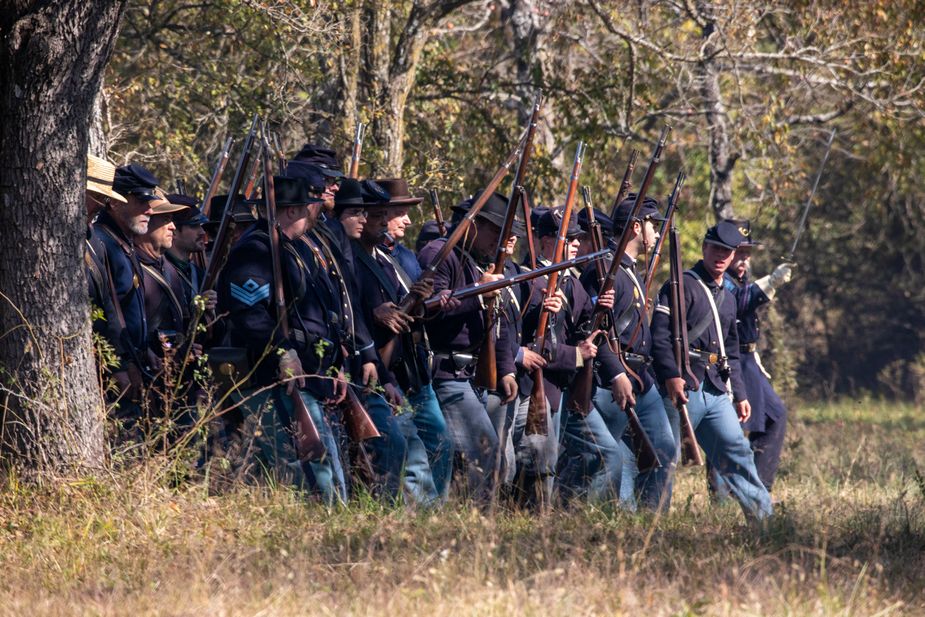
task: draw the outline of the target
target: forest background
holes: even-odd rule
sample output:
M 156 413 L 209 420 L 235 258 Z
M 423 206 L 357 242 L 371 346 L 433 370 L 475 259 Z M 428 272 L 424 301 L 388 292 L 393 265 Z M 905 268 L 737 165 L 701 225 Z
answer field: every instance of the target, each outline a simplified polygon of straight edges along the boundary
M 562 203 L 572 154 L 579 139 L 590 146 L 581 177 L 600 207 L 609 208 L 631 149 L 639 147 L 641 169 L 663 124 L 675 127 L 653 191 L 664 199 L 679 168 L 689 174 L 680 219 L 688 264 L 697 258 L 702 230 L 719 216 L 748 217 L 766 248 L 754 258 L 757 274 L 765 273 L 788 251 L 832 128 L 838 131 L 797 255 L 796 281 L 781 294 L 766 319 L 766 357 L 782 389 L 810 396 L 870 392 L 925 400 L 925 356 L 920 332 L 925 316 L 925 186 L 922 157 L 925 68 L 920 2 L 831 3 L 733 1 L 632 2 L 521 0 L 204 0 L 129 0 L 98 105 L 90 143 L 118 163 L 137 161 L 153 169 L 165 185 L 181 179 L 192 193 L 202 194 L 225 136 L 242 136 L 254 111 L 269 117 L 290 156 L 305 142 L 328 144 L 347 158 L 356 122 L 369 123 L 361 175 L 404 175 L 420 195 L 427 188 L 438 188 L 444 207 L 461 200 L 489 179 L 524 124 L 537 88 L 545 93 L 544 121 L 528 184 L 538 205 Z M 426 206 L 413 214 L 416 224 L 432 216 Z

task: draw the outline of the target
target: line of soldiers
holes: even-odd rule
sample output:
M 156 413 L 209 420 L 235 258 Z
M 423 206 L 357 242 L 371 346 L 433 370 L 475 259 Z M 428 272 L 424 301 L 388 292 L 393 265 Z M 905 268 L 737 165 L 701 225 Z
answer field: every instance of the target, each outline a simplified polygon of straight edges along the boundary
M 536 208 L 503 239 L 508 196 L 478 193 L 454 207 L 449 233 L 482 201 L 464 236 L 442 260 L 435 259 L 447 241 L 432 221 L 423 226 L 414 252 L 404 244 L 412 210 L 422 203 L 403 179 L 346 178 L 334 151 L 308 144 L 272 178 L 275 226 L 268 225 L 268 191 L 258 198 L 218 196 L 208 218 L 191 196 L 164 193 L 156 177 L 138 163 L 117 167 L 91 155 L 88 162 L 86 263 L 90 298 L 99 310 L 93 328 L 113 346 L 114 414 L 128 439 L 137 439 L 167 414 L 165 397 L 184 412 L 169 419 L 171 443 L 199 424 L 205 408 L 218 408 L 221 439 L 230 439 L 251 427 L 252 455 L 265 475 L 303 488 L 330 504 L 345 502 L 361 487 L 379 498 L 420 506 L 438 506 L 453 492 L 485 505 L 500 497 L 543 508 L 554 502 L 619 500 L 626 508 L 668 508 L 681 444 L 679 408 L 684 403 L 707 460 L 712 493 L 737 499 L 748 519 L 761 520 L 773 513 L 770 491 L 780 458 L 787 412 L 770 385 L 755 349 L 759 334 L 757 311 L 792 274 L 787 263 L 753 283 L 748 278 L 752 239 L 747 221 L 722 221 L 705 232 L 701 260 L 684 274 L 686 321 L 695 385 L 684 380 L 673 353 L 668 282 L 658 292 L 650 314 L 642 268 L 657 238 L 662 204 L 647 195 L 638 208 L 632 192 L 610 214 L 593 211 L 607 241 L 629 231 L 611 289 L 603 293 L 595 264 L 561 272 L 556 293 L 547 293 L 547 276 L 458 300 L 453 291 L 490 283 L 551 263 L 560 236 L 564 238 L 567 259 L 591 252 L 587 211 L 564 222 L 564 207 Z M 238 232 L 213 290 L 202 288 L 206 272 L 198 262 L 227 205 Z M 594 372 L 593 404 L 586 414 L 570 413 L 565 404 L 578 370 L 592 365 Z M 495 337 L 496 388 L 482 389 L 473 383 L 485 336 Z M 658 458 L 656 465 L 637 466 L 638 446 L 627 427 L 627 408 L 634 408 Z M 547 431 L 532 430 L 528 417 L 535 377 L 541 374 Z M 537 252 L 495 274 L 492 262 L 500 243 L 512 256 L 523 237 Z M 620 345 L 600 344 L 602 331 L 588 331 L 596 306 L 608 309 Z M 300 446 L 298 424 L 305 409 L 321 445 L 308 457 Z M 350 429 L 354 399 L 374 426 L 374 436 L 358 436 Z M 164 377 L 165 364 L 179 366 L 173 381 L 194 385 L 179 389 Z M 409 297 L 431 299 L 411 313 L 401 307 Z M 192 369 L 207 363 L 213 368 L 211 382 Z M 549 317 L 549 334 L 537 335 L 544 314 Z

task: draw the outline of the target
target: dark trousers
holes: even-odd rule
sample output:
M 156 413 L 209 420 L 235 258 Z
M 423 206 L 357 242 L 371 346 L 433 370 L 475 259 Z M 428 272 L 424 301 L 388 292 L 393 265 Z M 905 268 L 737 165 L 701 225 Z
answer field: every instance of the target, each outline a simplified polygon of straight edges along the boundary
M 778 420 L 768 418 L 764 432 L 752 432 L 748 435 L 754 455 L 755 463 L 759 477 L 770 493 L 779 466 L 784 443 L 787 415 Z

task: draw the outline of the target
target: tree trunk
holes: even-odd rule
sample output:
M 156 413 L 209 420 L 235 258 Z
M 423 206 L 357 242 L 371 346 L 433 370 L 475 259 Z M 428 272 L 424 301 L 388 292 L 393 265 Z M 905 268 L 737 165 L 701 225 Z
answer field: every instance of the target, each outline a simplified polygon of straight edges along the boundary
M 0 100 L 0 229 L 5 236 L 0 244 L 0 385 L 3 389 L 2 450 L 7 459 L 41 475 L 99 465 L 104 456 L 103 421 L 104 405 L 97 383 L 90 333 L 89 305 L 83 263 L 85 224 L 84 187 L 91 109 L 112 50 L 125 0 L 62 0 L 40 3 L 18 0 L 7 4 L 0 17 L 0 83 L 4 83 Z
M 696 73 L 705 110 L 709 136 L 710 190 L 710 205 L 717 219 L 733 218 L 734 214 L 732 202 L 732 172 L 739 155 L 731 151 L 726 109 L 722 94 L 719 69 L 716 64 L 715 55 L 720 49 L 720 35 L 717 31 L 714 20 L 702 3 L 697 3 L 701 13 L 707 21 L 702 27 L 703 45 L 701 49 L 700 60 L 696 66 Z

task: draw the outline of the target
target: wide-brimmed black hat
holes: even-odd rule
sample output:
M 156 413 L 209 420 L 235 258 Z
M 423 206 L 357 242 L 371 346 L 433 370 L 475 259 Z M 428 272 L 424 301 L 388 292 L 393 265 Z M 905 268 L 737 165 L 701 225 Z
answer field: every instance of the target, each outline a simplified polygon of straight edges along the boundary
M 258 221 L 258 216 L 256 202 L 246 200 L 239 194 L 235 199 L 231 206 L 231 216 L 235 223 L 240 224 L 249 224 Z M 228 197 L 227 195 L 218 195 L 213 197 L 210 203 L 210 209 L 208 221 L 202 224 L 207 231 L 219 228 Z
M 595 220 L 600 226 L 602 233 L 605 238 L 614 235 L 614 227 L 613 222 L 609 215 L 595 208 L 594 211 Z M 581 229 L 586 232 L 590 233 L 590 222 L 587 209 L 583 208 L 577 213 L 577 222 Z
M 115 172 L 112 189 L 123 196 L 132 195 L 143 201 L 150 201 L 161 199 L 155 192 L 159 182 L 155 175 L 140 164 L 134 163 L 117 167 Z
M 322 171 L 325 176 L 336 178 L 344 177 L 342 170 L 335 151 L 331 149 L 308 143 L 304 145 L 300 151 L 293 157 L 293 161 L 303 162 L 317 165 Z
M 558 207 L 554 208 L 546 208 L 533 210 L 539 213 L 531 217 L 534 231 L 539 238 L 557 235 L 560 226 L 563 218 L 564 211 L 564 207 Z M 575 216 L 570 216 L 568 227 L 566 231 L 566 237 L 570 239 L 577 237 L 585 233 L 579 225 Z
M 185 207 L 184 209 L 174 213 L 173 218 L 174 224 L 178 226 L 185 225 L 201 225 L 208 222 L 208 218 L 204 216 L 199 208 L 199 200 L 191 196 L 182 194 L 174 193 L 176 194 L 167 194 L 167 200 L 172 204 Z
M 371 180 L 359 180 L 351 178 L 345 178 L 335 196 L 334 211 L 338 212 L 347 208 L 363 207 L 367 208 L 388 206 L 390 196 L 388 192 L 377 183 Z
M 415 245 L 415 250 L 418 252 L 431 241 L 443 236 L 440 232 L 438 223 L 433 220 L 429 220 L 424 222 L 418 235 Z
M 376 179 L 375 182 L 384 189 L 390 196 L 389 201 L 389 205 L 396 206 L 412 206 L 420 204 L 424 198 L 413 197 L 410 193 L 406 179 L 399 178 L 386 178 L 384 179 Z
M 487 201 L 475 217 L 480 218 L 496 225 L 501 229 L 504 225 L 507 209 L 508 197 L 498 192 L 494 192 L 489 197 Z M 470 198 L 452 207 L 451 210 L 454 214 L 454 221 L 457 214 L 464 216 L 469 210 L 476 200 L 482 195 L 482 191 L 479 191 Z M 527 230 L 522 219 L 515 215 L 514 221 L 512 227 L 512 235 L 519 236 L 523 236 Z
M 744 239 L 737 248 L 763 248 L 763 243 L 755 240 L 752 235 L 752 231 L 750 221 L 745 219 L 727 219 L 727 221 L 736 225 L 739 231 L 744 237 Z
M 704 238 L 704 242 L 721 246 L 733 250 L 739 247 L 745 239 L 737 224 L 727 220 L 723 220 L 707 230 Z
M 630 193 L 618 206 L 615 210 L 612 222 L 614 233 L 618 230 L 622 230 L 631 214 L 636 200 L 636 193 Z M 660 204 L 658 200 L 647 195 L 644 199 L 638 214 L 638 219 L 643 222 L 647 219 L 660 222 L 664 220 L 660 212 Z

